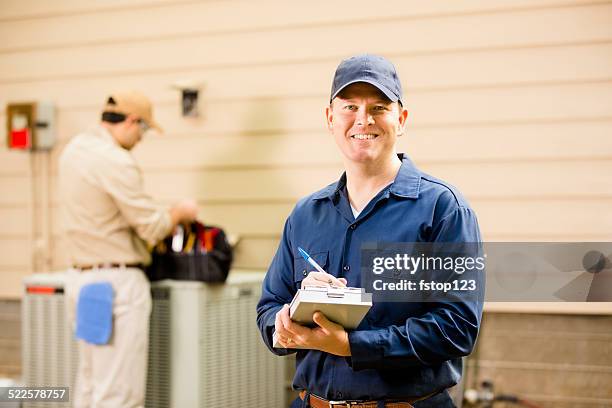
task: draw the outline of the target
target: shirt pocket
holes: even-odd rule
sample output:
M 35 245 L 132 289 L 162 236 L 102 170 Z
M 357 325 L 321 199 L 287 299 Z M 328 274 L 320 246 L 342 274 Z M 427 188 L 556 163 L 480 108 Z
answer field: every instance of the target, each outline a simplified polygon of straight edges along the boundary
M 301 255 L 296 256 L 294 255 L 293 263 L 294 275 L 294 284 L 297 290 L 301 287 L 301 283 L 303 279 L 307 276 L 309 272 L 317 270 L 313 266 L 306 261 Z M 317 251 L 309 254 L 323 269 L 327 271 L 328 265 L 328 251 Z

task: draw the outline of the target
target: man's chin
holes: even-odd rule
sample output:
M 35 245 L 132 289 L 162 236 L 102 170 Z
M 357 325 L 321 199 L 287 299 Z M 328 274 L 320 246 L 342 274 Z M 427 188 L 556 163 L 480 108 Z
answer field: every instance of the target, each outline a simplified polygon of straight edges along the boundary
M 348 154 L 345 155 L 348 161 L 349 161 L 356 164 L 367 164 L 376 161 L 376 155 L 371 152 L 363 151 L 359 151 L 361 152 L 352 152 Z

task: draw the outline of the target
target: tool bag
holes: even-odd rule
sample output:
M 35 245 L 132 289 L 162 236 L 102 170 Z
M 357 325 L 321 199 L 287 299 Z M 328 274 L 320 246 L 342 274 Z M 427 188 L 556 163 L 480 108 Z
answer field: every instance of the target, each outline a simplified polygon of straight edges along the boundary
M 222 283 L 226 280 L 230 269 L 233 257 L 232 250 L 225 233 L 221 228 L 213 226 L 206 226 L 197 221 L 187 225 L 178 225 L 174 234 L 166 238 L 155 246 L 152 251 L 152 263 L 147 269 L 147 275 L 151 281 L 166 279 L 187 280 Z

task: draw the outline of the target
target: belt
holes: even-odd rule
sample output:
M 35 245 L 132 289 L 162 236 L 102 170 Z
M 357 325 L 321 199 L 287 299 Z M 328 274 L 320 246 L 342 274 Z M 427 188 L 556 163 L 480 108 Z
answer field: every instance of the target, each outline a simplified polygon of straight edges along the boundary
M 133 263 L 129 264 L 123 263 L 100 263 L 102 264 L 86 265 L 74 265 L 73 268 L 81 271 L 85 271 L 95 269 L 100 269 L 121 268 L 135 268 L 144 269 L 144 265 L 140 263 Z
M 352 408 L 378 408 L 379 406 L 377 401 L 349 401 L 345 400 L 341 401 L 330 401 L 312 394 L 308 394 L 309 398 L 309 406 L 313 408 L 332 408 L 336 407 L 341 408 L 341 407 Z M 404 401 L 385 401 L 384 406 L 386 408 L 413 408 L 412 403 L 420 400 L 424 398 L 416 398 L 412 399 L 408 399 Z M 306 391 L 302 391 L 298 394 L 303 401 L 306 395 Z

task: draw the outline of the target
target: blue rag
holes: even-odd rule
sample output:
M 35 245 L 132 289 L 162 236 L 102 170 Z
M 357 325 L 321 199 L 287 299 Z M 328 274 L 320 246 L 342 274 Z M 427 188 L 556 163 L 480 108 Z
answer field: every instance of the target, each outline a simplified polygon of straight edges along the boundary
M 112 333 L 112 323 L 113 302 L 114 292 L 111 284 L 107 282 L 101 282 L 85 285 L 80 289 L 76 311 L 76 338 L 81 339 L 89 343 L 99 345 L 108 344 Z

